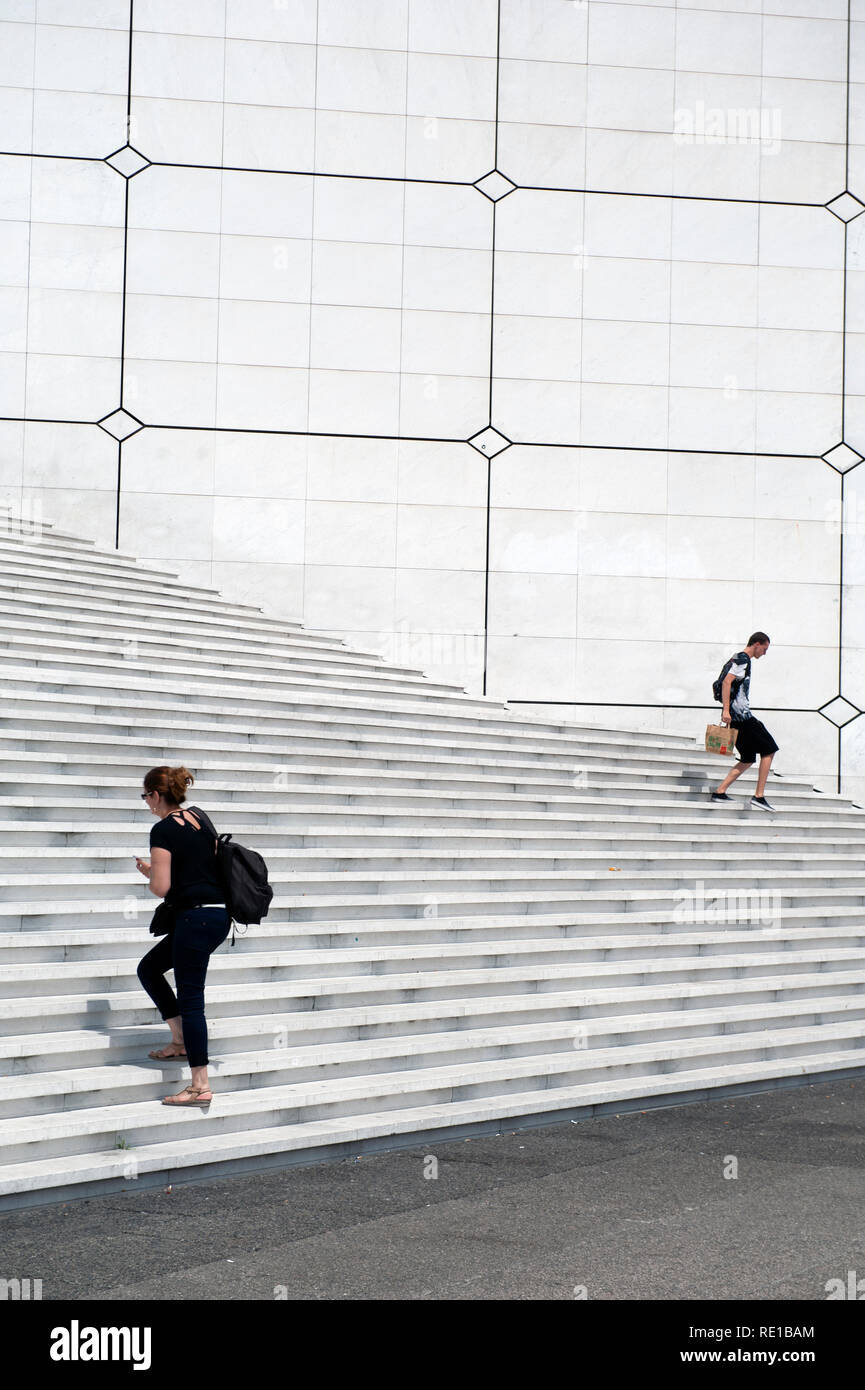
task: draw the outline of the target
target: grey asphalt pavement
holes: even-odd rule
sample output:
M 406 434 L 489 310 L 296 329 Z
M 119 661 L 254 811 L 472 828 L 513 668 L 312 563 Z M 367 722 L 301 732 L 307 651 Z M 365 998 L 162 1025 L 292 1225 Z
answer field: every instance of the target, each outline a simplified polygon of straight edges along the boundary
M 42 1278 L 43 1299 L 102 1300 L 710 1300 L 826 1300 L 828 1280 L 865 1279 L 865 1078 L 598 1118 L 268 1172 L 109 1195 L 0 1215 L 1 1276 Z

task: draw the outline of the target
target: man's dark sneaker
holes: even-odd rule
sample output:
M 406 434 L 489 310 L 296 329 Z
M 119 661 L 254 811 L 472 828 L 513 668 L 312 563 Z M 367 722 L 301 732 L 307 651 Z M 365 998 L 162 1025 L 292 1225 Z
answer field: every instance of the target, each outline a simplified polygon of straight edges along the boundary
M 734 799 L 727 794 L 716 791 L 712 793 L 711 800 L 713 802 L 732 802 Z
M 751 799 L 751 806 L 767 811 L 774 812 L 775 808 L 769 803 L 765 797 L 761 797 L 753 796 Z

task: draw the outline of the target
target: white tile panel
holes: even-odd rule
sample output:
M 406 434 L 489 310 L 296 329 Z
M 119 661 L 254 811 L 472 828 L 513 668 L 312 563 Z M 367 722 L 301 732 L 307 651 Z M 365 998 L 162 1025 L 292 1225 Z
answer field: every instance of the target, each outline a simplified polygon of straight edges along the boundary
M 185 0 L 181 6 L 173 0 L 136 0 L 134 15 L 136 31 L 150 31 L 169 34 L 189 34 L 222 37 L 226 30 L 226 0 Z M 247 9 L 258 9 L 247 5 Z
M 573 640 L 544 637 L 490 635 L 488 643 L 487 669 L 488 673 L 488 693 L 502 700 L 537 700 L 540 693 L 548 700 L 573 700 L 582 686 L 577 677 L 576 646 Z
M 584 517 L 576 511 L 506 508 L 500 508 L 491 516 L 490 533 L 490 570 L 514 573 L 578 574 L 582 572 L 583 557 Z
M 308 304 L 222 299 L 218 306 L 218 356 L 221 363 L 249 366 L 306 368 L 309 359 L 310 311 Z
M 396 441 L 356 439 L 314 438 L 308 440 L 308 478 L 306 496 L 320 501 L 394 504 L 397 495 L 398 445 Z
M 224 363 L 219 366 L 214 386 L 215 424 L 224 429 L 303 430 L 308 429 L 309 409 L 309 372 L 304 368 L 247 365 Z
M 847 24 L 840 18 L 793 17 L 789 14 L 764 16 L 763 25 L 763 46 L 762 71 L 766 76 L 795 78 L 800 77 L 843 82 L 846 73 L 847 41 Z
M 670 65 L 685 71 L 714 72 L 728 74 L 761 74 L 762 32 L 763 24 L 759 15 L 733 14 L 719 10 L 699 12 L 683 8 L 675 17 L 675 37 L 674 60 Z
M 248 235 L 238 236 L 223 234 L 218 240 L 218 262 L 219 292 L 228 299 L 246 299 L 276 303 L 308 304 L 311 273 L 311 242 L 301 238 L 257 237 Z
M 496 109 L 496 63 L 490 59 L 413 52 L 408 58 L 404 108 L 409 115 L 475 121 L 494 122 Z
M 236 496 L 213 498 L 213 544 L 212 553 L 214 561 L 246 561 L 253 553 L 259 562 L 299 563 L 303 559 L 305 547 L 305 503 L 299 500 Z
M 674 167 L 673 149 L 667 136 L 635 131 L 614 131 L 595 129 L 586 132 L 585 177 L 586 185 L 594 190 L 616 193 L 624 189 L 633 194 L 673 193 Z
M 312 172 L 314 166 L 327 168 L 322 142 L 316 150 L 316 113 L 310 108 L 226 104 L 223 113 L 223 156 L 226 167 L 237 169 L 288 171 L 294 173 Z
M 126 308 L 126 348 L 132 357 L 172 361 L 215 362 L 217 357 L 218 304 L 216 300 L 196 299 L 165 295 L 142 295 L 128 294 Z
M 352 633 L 372 629 L 382 632 L 391 632 L 394 628 L 394 573 L 392 569 L 367 565 L 323 565 L 307 561 L 304 567 L 304 622 L 316 630 Z
M 486 507 L 488 462 L 470 445 L 432 442 L 424 440 L 402 440 L 397 444 L 398 472 L 398 502 L 403 503 L 455 505 Z M 372 446 L 387 462 L 390 458 L 389 444 L 378 442 Z M 333 441 L 332 447 L 339 450 L 341 441 Z
M 496 571 L 490 573 L 489 592 L 489 632 L 496 637 L 550 637 L 575 640 L 577 635 L 578 593 L 581 602 L 585 583 L 574 575 Z
M 127 90 L 129 41 L 126 26 L 121 29 L 65 25 L 47 20 L 40 5 L 39 22 L 36 27 L 33 75 L 34 86 L 38 89 L 124 95 Z
M 639 68 L 675 68 L 677 15 L 667 7 L 660 8 L 649 5 L 630 5 L 626 8 L 612 3 L 591 8 L 588 29 L 587 59 L 590 64 L 633 66 Z
M 314 44 L 316 39 L 318 0 L 279 0 L 279 4 L 251 5 L 248 0 L 223 0 L 225 8 L 225 32 L 231 37 Z
M 497 376 L 533 380 L 581 381 L 581 342 L 585 325 L 577 318 L 532 317 L 528 315 L 509 316 L 497 313 L 495 318 L 494 369 Z
M 406 50 L 408 38 L 410 0 L 352 0 L 352 5 L 346 5 L 343 0 L 318 0 L 317 12 L 318 28 L 317 32 L 318 42 L 323 45 L 343 45 L 351 47 Z
M 449 632 L 464 638 L 465 656 L 482 657 L 485 602 L 485 575 L 479 570 L 436 568 L 401 568 L 396 572 L 395 583 L 394 616 L 397 633 L 429 630 L 441 633 Z M 403 664 L 412 665 L 408 659 Z
M 489 381 L 486 371 L 480 376 L 438 375 L 434 373 L 413 374 L 403 370 L 399 383 L 399 402 L 396 431 L 405 436 L 422 439 L 427 438 L 451 440 L 467 439 L 486 426 L 488 417 Z
M 2 85 L 0 89 L 0 120 L 2 124 L 4 149 L 8 152 L 30 152 L 33 147 L 33 116 L 35 95 L 32 90 Z
M 400 380 L 397 372 L 312 367 L 309 372 L 308 397 L 308 423 L 304 427 L 315 433 L 375 434 L 393 437 L 399 433 Z
M 599 81 L 593 90 L 590 82 L 587 99 L 587 70 L 592 76 L 595 70 L 588 70 L 584 65 L 562 62 L 543 62 L 502 59 L 499 77 L 499 118 L 508 122 L 571 127 L 579 127 L 587 122 L 593 125 L 606 125 L 601 107 L 603 83 Z
M 473 0 L 472 5 L 466 5 L 463 0 L 410 0 L 408 16 L 408 45 L 411 51 L 429 53 L 447 53 L 494 58 L 497 51 L 498 6 L 497 0 Z
M 498 163 L 500 170 L 514 182 L 527 187 L 579 188 L 587 184 L 586 161 L 587 134 L 585 129 L 566 126 L 541 126 L 501 119 L 499 128 Z
M 500 0 L 500 52 L 502 57 L 586 63 L 588 54 L 587 41 L 589 6 L 580 4 L 560 4 L 555 0 Z
M 212 426 L 216 421 L 216 369 L 214 364 L 140 359 L 127 355 L 124 365 L 124 405 L 146 424 L 203 427 Z
M 224 99 L 232 105 L 258 105 L 299 108 L 314 107 L 316 94 L 316 50 L 312 45 L 246 41 L 229 39 L 225 45 Z
M 423 115 L 408 115 L 405 124 L 404 177 L 419 180 L 474 182 L 489 172 L 495 163 L 495 130 L 493 121 L 466 119 L 430 113 Z
M 313 144 L 310 148 L 310 158 L 314 149 L 314 166 L 316 173 L 365 177 L 406 178 L 406 119 L 404 115 L 397 115 L 327 109 L 319 105 L 314 118 Z M 279 154 L 279 149 L 275 148 L 270 160 L 271 167 L 286 167 Z
M 636 449 L 612 449 L 598 448 L 578 451 L 579 463 L 579 505 L 584 513 L 641 513 L 650 518 L 667 510 L 667 476 L 677 457 L 662 450 L 652 452 Z M 590 519 L 586 515 L 584 525 Z
M 38 154 L 77 157 L 104 158 L 127 141 L 126 97 L 118 95 L 95 95 L 88 92 L 62 92 L 39 90 L 34 93 L 33 110 L 32 149 Z
M 216 298 L 219 294 L 221 242 L 217 233 L 169 231 L 130 227 L 127 236 L 127 295 L 148 295 L 152 297 L 171 295 L 198 298 Z
M 436 568 L 483 572 L 485 564 L 486 542 L 486 513 L 479 507 L 442 506 L 401 504 L 396 511 L 396 564 L 399 569 Z
M 398 245 L 316 239 L 312 253 L 311 298 L 314 304 L 337 306 L 375 306 L 382 309 L 399 309 L 402 303 L 403 263 L 403 248 Z M 344 224 L 343 235 L 351 230 Z
M 591 456 L 590 452 L 573 449 L 537 448 L 515 445 L 491 461 L 491 506 L 496 509 L 516 508 L 522 510 L 538 508 L 550 511 L 560 509 L 565 512 L 577 512 L 583 504 L 583 477 Z

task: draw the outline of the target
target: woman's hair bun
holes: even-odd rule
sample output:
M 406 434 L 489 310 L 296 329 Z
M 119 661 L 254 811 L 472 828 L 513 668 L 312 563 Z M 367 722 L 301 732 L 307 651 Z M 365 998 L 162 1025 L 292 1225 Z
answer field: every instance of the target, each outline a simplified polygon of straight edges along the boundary
M 144 791 L 149 792 L 157 792 L 167 800 L 179 805 L 186 799 L 187 788 L 194 783 L 194 776 L 183 766 L 175 767 L 161 766 L 149 770 L 144 779 Z

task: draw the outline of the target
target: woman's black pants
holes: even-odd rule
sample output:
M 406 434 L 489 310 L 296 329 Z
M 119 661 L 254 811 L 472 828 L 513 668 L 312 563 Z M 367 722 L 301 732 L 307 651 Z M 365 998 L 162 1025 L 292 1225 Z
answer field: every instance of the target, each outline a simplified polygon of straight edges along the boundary
M 174 926 L 138 964 L 138 978 L 164 1019 L 181 1016 L 185 1049 L 190 1067 L 203 1066 L 208 1062 L 206 1021 L 204 1011 L 204 985 L 210 955 L 226 938 L 230 929 L 230 920 L 226 908 L 218 904 L 178 911 Z M 165 979 L 165 973 L 173 967 L 177 997 Z

